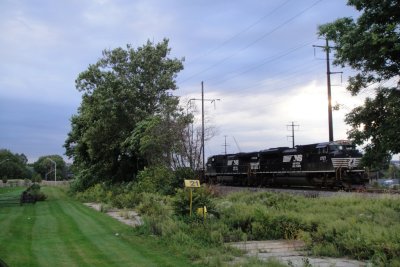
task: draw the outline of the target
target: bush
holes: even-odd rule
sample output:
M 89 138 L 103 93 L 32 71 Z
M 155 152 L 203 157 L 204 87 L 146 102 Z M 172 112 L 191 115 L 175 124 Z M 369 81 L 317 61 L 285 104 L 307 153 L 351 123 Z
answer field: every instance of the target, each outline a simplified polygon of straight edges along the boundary
M 164 218 L 172 215 L 172 209 L 170 206 L 170 200 L 168 197 L 155 194 L 151 193 L 142 193 L 141 196 L 141 200 L 136 209 L 138 213 L 152 217 L 160 217 Z
M 135 207 L 138 203 L 140 203 L 142 196 L 142 194 L 132 191 L 128 192 L 124 192 L 116 193 L 114 190 L 114 193 L 110 191 L 108 194 L 109 194 L 109 198 L 111 202 L 111 205 L 119 209 L 126 208 L 130 209 Z
M 219 216 L 214 204 L 212 192 L 206 187 L 202 186 L 203 187 L 192 189 L 192 214 L 196 214 L 197 208 L 202 208 L 205 206 L 209 215 Z M 172 205 L 176 215 L 190 215 L 190 189 L 178 189 L 174 197 Z
M 43 201 L 47 199 L 47 197 L 44 193 L 40 191 L 40 185 L 36 183 L 34 183 L 25 191 L 32 196 L 33 196 L 36 201 Z
M 32 177 L 32 182 L 36 183 L 40 183 L 42 180 L 41 175 L 37 173 L 34 173 Z
M 90 187 L 86 190 L 85 191 L 76 193 L 76 198 L 81 201 L 84 202 L 91 202 L 106 203 L 109 198 L 112 198 L 112 195 L 110 196 L 107 191 L 108 191 L 105 186 L 104 184 L 97 184 L 91 187 Z
M 153 167 L 146 168 L 138 174 L 137 178 L 137 182 L 134 187 L 137 192 L 159 193 L 164 195 L 173 194 L 175 190 L 174 186 L 173 186 L 175 182 L 175 178 L 174 174 L 172 170 L 166 167 L 162 166 L 155 166 Z

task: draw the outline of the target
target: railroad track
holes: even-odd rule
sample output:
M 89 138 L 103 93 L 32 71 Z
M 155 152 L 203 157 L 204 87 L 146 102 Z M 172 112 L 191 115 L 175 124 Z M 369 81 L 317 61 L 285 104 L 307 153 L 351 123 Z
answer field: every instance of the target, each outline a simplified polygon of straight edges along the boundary
M 246 191 L 247 192 L 270 192 L 285 193 L 297 195 L 301 195 L 312 198 L 333 196 L 339 194 L 357 194 L 371 196 L 378 196 L 383 194 L 387 194 L 396 195 L 400 196 L 400 190 L 388 189 L 382 189 L 368 188 L 361 190 L 360 189 L 356 190 L 349 191 L 337 190 L 324 189 L 305 187 L 242 187 L 236 186 L 216 185 L 212 185 L 213 190 L 214 190 L 220 194 L 225 195 L 230 193 Z

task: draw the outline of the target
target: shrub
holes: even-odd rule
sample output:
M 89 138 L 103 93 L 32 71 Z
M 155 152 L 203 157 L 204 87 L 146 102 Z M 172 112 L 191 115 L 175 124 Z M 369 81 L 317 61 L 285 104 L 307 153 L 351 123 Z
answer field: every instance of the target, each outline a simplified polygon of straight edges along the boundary
M 85 191 L 76 193 L 76 197 L 81 201 L 86 202 L 96 202 L 101 203 L 101 202 L 105 203 L 108 198 L 107 190 L 104 184 L 95 184 L 94 186 L 90 187 L 86 190 Z
M 166 195 L 173 194 L 175 190 L 174 186 L 175 178 L 174 174 L 172 170 L 166 167 L 162 166 L 155 166 L 146 168 L 138 174 L 137 178 L 137 182 L 134 187 L 137 192 L 160 193 Z
M 202 186 L 203 187 L 197 188 L 192 190 L 192 213 L 195 215 L 197 208 L 202 208 L 205 206 L 209 215 L 220 216 L 215 207 L 215 204 L 213 200 L 213 196 L 210 190 L 206 187 Z M 190 215 L 190 189 L 178 189 L 175 195 L 172 203 L 175 214 L 180 215 Z
M 196 178 L 196 172 L 191 169 L 192 168 L 185 168 L 179 168 L 175 170 L 174 174 L 174 178 L 171 182 L 171 186 L 174 188 L 183 188 L 184 184 L 184 180 L 187 179 L 192 180 Z
M 42 181 L 42 177 L 41 176 L 39 173 L 34 173 L 31 180 L 32 180 L 32 182 L 36 183 L 40 183 Z
M 132 191 L 131 192 L 127 192 L 115 193 L 110 192 L 111 194 L 109 198 L 111 202 L 111 205 L 117 208 L 134 208 L 141 200 L 142 194 Z
M 144 215 L 152 217 L 160 217 L 164 218 L 168 216 L 172 215 L 172 209 L 169 205 L 170 199 L 167 197 L 151 193 L 142 193 L 141 196 L 141 200 L 137 207 L 136 208 L 137 212 Z
M 26 191 L 27 193 L 34 197 L 36 201 L 42 201 L 46 200 L 47 196 L 42 192 L 40 190 L 40 185 L 36 183 L 33 183 Z

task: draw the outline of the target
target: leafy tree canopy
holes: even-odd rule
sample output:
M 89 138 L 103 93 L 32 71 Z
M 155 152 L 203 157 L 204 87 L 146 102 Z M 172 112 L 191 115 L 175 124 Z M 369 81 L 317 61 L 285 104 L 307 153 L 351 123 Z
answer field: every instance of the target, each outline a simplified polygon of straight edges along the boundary
M 0 149 L 0 179 L 28 179 L 31 177 L 31 173 L 27 167 L 27 157 L 23 154 L 17 154 L 19 153 L 14 154 L 10 151 L 6 149 Z
M 62 157 L 58 155 L 50 155 L 46 156 L 43 156 L 38 159 L 33 165 L 35 172 L 39 173 L 42 179 L 53 180 L 55 176 L 55 172 L 57 180 L 64 180 L 66 177 L 66 164 Z M 56 166 L 56 172 L 55 171 L 55 164 Z M 53 163 L 55 162 L 56 164 Z
M 335 56 L 334 65 L 349 66 L 357 71 L 356 75 L 350 77 L 347 89 L 354 95 L 376 83 L 376 98 L 367 98 L 363 106 L 356 108 L 347 115 L 346 122 L 353 127 L 349 132 L 349 137 L 359 144 L 366 144 L 366 154 L 363 162 L 369 166 L 377 167 L 387 162 L 391 154 L 400 153 L 400 142 L 398 135 L 400 128 L 399 116 L 400 112 L 399 97 L 400 82 L 399 78 L 400 68 L 400 9 L 398 0 L 349 0 L 348 4 L 360 11 L 360 15 L 357 19 L 349 18 L 341 18 L 331 23 L 325 24 L 319 27 L 319 35 L 335 41 Z M 392 87 L 384 87 L 383 84 L 393 84 Z
M 153 144 L 175 144 L 170 135 L 164 131 L 154 142 L 144 135 L 157 134 L 159 125 L 172 123 L 180 116 L 178 104 L 168 91 L 177 89 L 175 79 L 178 72 L 183 69 L 182 60 L 169 58 L 170 49 L 168 45 L 168 39 L 156 44 L 149 41 L 141 47 L 135 49 L 128 45 L 126 49 L 118 48 L 111 50 L 104 50 L 102 56 L 95 64 L 89 65 L 88 69 L 80 73 L 76 81 L 76 89 L 83 93 L 82 101 L 77 114 L 71 118 L 71 130 L 65 143 L 66 154 L 74 160 L 75 175 L 79 183 L 77 187 L 86 188 L 96 182 L 105 181 L 115 182 L 132 180 L 140 169 L 147 165 L 149 156 L 165 155 L 166 146 L 161 153 L 159 148 L 155 148 Z

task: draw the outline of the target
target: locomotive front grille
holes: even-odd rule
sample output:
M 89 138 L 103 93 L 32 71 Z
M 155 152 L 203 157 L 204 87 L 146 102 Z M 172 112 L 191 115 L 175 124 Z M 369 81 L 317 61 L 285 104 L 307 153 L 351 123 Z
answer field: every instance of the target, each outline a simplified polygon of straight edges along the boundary
M 356 167 L 359 166 L 361 159 L 362 158 L 332 158 L 332 163 L 334 168 L 347 168 L 351 169 Z

